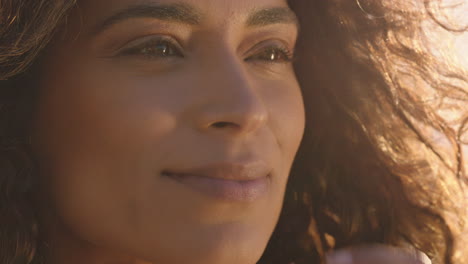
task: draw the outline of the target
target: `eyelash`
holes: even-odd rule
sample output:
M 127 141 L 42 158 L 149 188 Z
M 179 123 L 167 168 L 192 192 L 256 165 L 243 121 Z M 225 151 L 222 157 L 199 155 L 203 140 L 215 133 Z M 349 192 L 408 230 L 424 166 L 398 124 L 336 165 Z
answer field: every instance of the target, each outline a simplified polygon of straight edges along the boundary
M 149 40 L 122 50 L 117 54 L 118 57 L 133 56 L 141 56 L 147 59 L 163 59 L 173 57 L 184 58 L 182 48 L 172 39 L 165 37 L 159 37 L 157 38 L 153 38 Z M 245 62 L 258 61 L 266 63 L 287 63 L 293 61 L 294 53 L 282 44 L 278 43 L 274 43 L 270 45 L 264 45 L 264 47 L 259 49 L 252 55 L 244 59 Z
M 124 49 L 116 55 L 120 57 L 127 56 L 142 56 L 148 59 L 157 59 L 171 57 L 178 57 L 183 58 L 184 56 L 179 45 L 174 41 L 169 38 L 163 37 L 159 37 L 157 38 L 153 38 L 142 43 Z M 164 50 L 162 45 L 166 45 Z M 154 52 L 160 52 L 158 54 Z
M 293 61 L 294 56 L 293 52 L 286 47 L 282 45 L 278 44 L 272 44 L 274 45 L 267 46 L 263 48 L 258 52 L 243 60 L 246 61 L 262 61 L 266 63 L 287 63 Z

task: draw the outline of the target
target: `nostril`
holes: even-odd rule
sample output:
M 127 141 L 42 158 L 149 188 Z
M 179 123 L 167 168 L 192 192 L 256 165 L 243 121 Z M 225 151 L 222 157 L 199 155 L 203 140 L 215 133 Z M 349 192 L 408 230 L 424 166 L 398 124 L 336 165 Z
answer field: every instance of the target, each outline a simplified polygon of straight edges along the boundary
M 236 124 L 229 122 L 215 122 L 217 123 L 213 123 L 211 126 L 215 128 L 224 128 L 232 126 L 237 126 Z

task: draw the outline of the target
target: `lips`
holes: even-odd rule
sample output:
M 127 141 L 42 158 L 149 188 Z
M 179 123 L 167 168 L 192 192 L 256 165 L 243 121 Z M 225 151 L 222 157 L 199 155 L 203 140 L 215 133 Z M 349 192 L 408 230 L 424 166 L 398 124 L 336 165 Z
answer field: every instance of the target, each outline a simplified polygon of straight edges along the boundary
M 227 163 L 222 163 L 182 170 L 164 170 L 161 175 L 169 178 L 185 186 L 192 190 L 212 198 L 233 202 L 252 202 L 262 197 L 268 190 L 271 178 L 271 169 L 262 162 L 252 162 L 243 164 Z

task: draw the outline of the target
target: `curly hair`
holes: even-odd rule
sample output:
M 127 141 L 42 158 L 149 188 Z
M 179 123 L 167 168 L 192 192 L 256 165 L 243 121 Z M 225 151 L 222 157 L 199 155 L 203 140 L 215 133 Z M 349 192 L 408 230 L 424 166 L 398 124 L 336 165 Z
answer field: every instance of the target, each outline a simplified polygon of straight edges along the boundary
M 324 253 L 332 249 L 367 243 L 380 243 L 415 248 L 427 253 L 435 263 L 451 264 L 458 260 L 455 253 L 456 235 L 463 224 L 461 214 L 464 207 L 462 192 L 466 177 L 462 153 L 463 138 L 468 128 L 468 113 L 462 106 L 468 99 L 466 72 L 431 54 L 430 44 L 423 32 L 427 20 L 434 26 L 449 32 L 461 32 L 467 29 L 445 21 L 439 1 L 431 0 L 385 2 L 381 1 L 324 1 L 289 0 L 290 6 L 298 15 L 302 29 L 297 48 L 296 72 L 303 91 L 307 116 L 306 133 L 289 181 L 283 209 L 278 225 L 259 264 L 324 263 Z M 34 114 L 36 69 L 42 53 L 66 21 L 68 13 L 75 5 L 76 0 L 0 0 L 0 257 L 0 263 L 41 264 L 45 262 L 42 250 L 44 245 L 35 204 L 35 167 L 28 140 L 31 122 Z M 451 109 L 459 107 L 456 127 L 441 117 L 439 110 L 449 104 Z M 431 135 L 436 132 L 443 134 L 450 147 L 441 147 L 432 140 Z

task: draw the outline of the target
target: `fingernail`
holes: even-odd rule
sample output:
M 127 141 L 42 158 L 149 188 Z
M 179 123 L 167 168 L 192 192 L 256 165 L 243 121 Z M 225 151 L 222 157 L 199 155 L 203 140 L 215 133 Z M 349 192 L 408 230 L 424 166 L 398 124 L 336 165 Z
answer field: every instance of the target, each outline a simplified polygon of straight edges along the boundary
M 347 251 L 336 251 L 338 252 L 334 252 L 327 255 L 327 264 L 353 264 L 353 259 L 351 253 Z
M 426 254 L 420 251 L 416 251 L 416 256 L 419 261 L 421 261 L 422 264 L 432 264 L 432 262 Z

